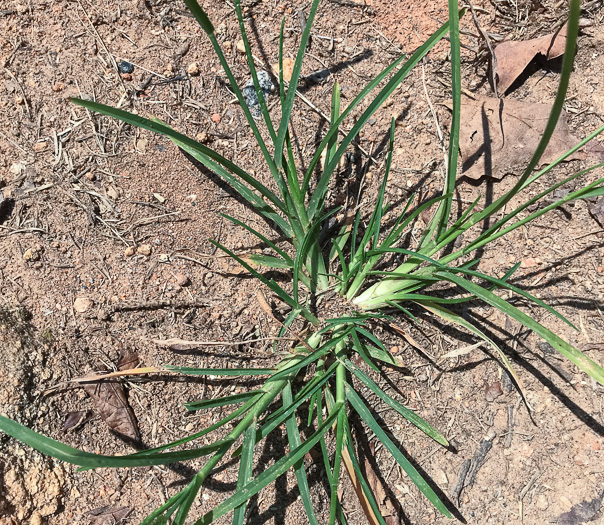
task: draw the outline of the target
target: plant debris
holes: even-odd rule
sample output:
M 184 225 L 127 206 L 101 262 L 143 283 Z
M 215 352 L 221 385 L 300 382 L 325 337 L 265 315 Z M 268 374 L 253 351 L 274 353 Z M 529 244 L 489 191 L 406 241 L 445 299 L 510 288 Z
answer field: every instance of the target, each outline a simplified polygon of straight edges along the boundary
M 455 502 L 459 505 L 459 499 L 464 488 L 473 485 L 477 474 L 486 461 L 486 456 L 492 447 L 493 441 L 497 435 L 492 429 L 480 442 L 479 446 L 471 460 L 469 459 L 464 462 L 461 467 L 457 483 L 452 492 L 452 496 Z
M 478 97 L 473 100 L 466 96 L 462 101 L 461 112 L 460 151 L 463 162 L 462 167 L 462 175 L 476 180 L 483 176 L 500 178 L 510 172 L 516 172 L 528 163 L 539 142 L 546 125 L 552 106 L 548 104 L 540 104 L 487 97 Z M 562 113 L 552 137 L 541 159 L 541 164 L 550 163 L 561 156 L 580 141 L 570 133 L 566 114 Z M 579 151 L 567 157 L 567 160 L 583 159 L 585 155 Z
M 99 414 L 112 431 L 122 438 L 134 444 L 140 443 L 140 435 L 136 419 L 127 399 L 124 387 L 120 381 L 113 380 L 84 384 L 83 386 L 85 390 L 92 399 L 94 411 Z M 120 360 L 121 367 L 130 366 L 134 363 L 133 356 L 135 356 L 136 362 L 134 366 L 139 363 L 136 354 L 131 354 Z
M 501 93 L 505 93 L 522 73 L 534 58 L 538 55 L 543 55 L 546 60 L 552 60 L 564 54 L 567 28 L 565 24 L 559 31 L 537 38 L 524 41 L 507 41 L 502 43 L 496 47 L 494 52 L 497 63 L 497 88 Z
M 94 509 L 87 513 L 91 518 L 91 525 L 113 525 L 124 521 L 132 511 L 132 508 L 126 507 L 112 508 L 108 506 L 104 506 L 97 509 Z
M 559 525 L 580 525 L 594 520 L 599 512 L 604 498 L 604 492 L 597 497 L 589 501 L 584 501 L 573 506 L 569 511 L 558 516 L 555 522 Z
M 604 228 L 604 198 L 601 197 L 597 199 L 593 203 L 589 204 L 588 208 L 589 212 L 599 225 Z

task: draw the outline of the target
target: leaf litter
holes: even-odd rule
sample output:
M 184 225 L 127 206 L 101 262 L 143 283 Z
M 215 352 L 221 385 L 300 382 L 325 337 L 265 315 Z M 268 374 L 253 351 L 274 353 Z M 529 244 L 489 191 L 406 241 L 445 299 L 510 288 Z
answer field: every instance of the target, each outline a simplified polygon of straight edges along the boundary
M 548 104 L 540 104 L 507 99 L 477 96 L 473 99 L 469 97 L 463 97 L 461 108 L 460 151 L 462 159 L 462 175 L 474 179 L 484 176 L 499 178 L 526 166 L 538 144 L 547 122 L 552 106 Z M 541 160 L 543 165 L 552 162 L 580 141 L 570 133 L 566 114 L 563 112 L 549 144 Z M 568 156 L 567 160 L 583 159 L 585 155 L 580 151 Z
M 134 444 L 139 444 L 141 439 L 136 418 L 133 411 L 128 402 L 124 386 L 119 380 L 110 379 L 83 385 L 85 391 L 92 399 L 94 411 L 100 416 L 110 429 L 120 437 Z M 120 370 L 135 367 L 139 362 L 138 356 L 132 352 L 122 357 L 117 365 Z
M 559 57 L 563 55 L 565 50 L 567 26 L 565 24 L 559 31 L 534 39 L 523 41 L 507 41 L 500 44 L 495 48 L 494 52 L 497 65 L 497 88 L 501 93 L 505 93 L 536 56 L 541 55 L 547 60 L 551 60 Z

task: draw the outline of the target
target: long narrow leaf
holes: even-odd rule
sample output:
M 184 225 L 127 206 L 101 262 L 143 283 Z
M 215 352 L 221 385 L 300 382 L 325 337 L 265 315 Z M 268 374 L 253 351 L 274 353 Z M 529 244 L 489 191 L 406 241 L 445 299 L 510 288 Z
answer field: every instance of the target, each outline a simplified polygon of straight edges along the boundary
M 520 310 L 491 292 L 470 281 L 449 272 L 439 271 L 439 276 L 456 284 L 485 301 L 487 303 L 516 320 L 539 335 L 559 352 L 566 357 L 583 371 L 600 383 L 604 385 L 604 369 L 597 363 Z
M 365 404 L 351 386 L 346 384 L 346 397 L 354 409 L 394 458 L 403 469 L 412 481 L 434 506 L 438 510 L 445 516 L 451 519 L 452 515 L 434 491 L 410 462 L 400 451 L 377 422 Z

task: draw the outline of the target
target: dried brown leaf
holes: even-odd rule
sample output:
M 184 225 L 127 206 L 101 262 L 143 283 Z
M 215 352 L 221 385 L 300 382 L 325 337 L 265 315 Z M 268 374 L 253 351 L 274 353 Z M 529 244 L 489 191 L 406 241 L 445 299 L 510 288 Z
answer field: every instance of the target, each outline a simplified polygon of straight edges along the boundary
M 461 175 L 476 179 L 484 176 L 500 178 L 510 172 L 516 172 L 522 169 L 530 160 L 544 131 L 552 106 L 548 104 L 541 104 L 485 97 L 463 98 L 461 108 L 460 151 L 463 163 Z M 542 164 L 551 163 L 579 142 L 569 131 L 566 114 L 562 113 L 548 146 L 541 159 Z M 577 152 L 566 159 L 570 160 L 584 158 L 584 153 Z
M 91 521 L 91 525 L 114 525 L 124 521 L 132 511 L 132 509 L 128 507 L 112 508 L 105 506 L 88 512 L 88 515 L 92 517 Z
M 89 411 L 85 410 L 83 411 L 76 411 L 68 412 L 65 416 L 63 426 L 64 431 L 71 431 L 75 430 L 91 418 L 89 416 Z
M 121 357 L 117 364 L 117 368 L 121 371 L 129 369 L 134 369 L 139 365 L 140 361 L 138 354 L 134 352 L 128 352 Z
M 125 438 L 135 443 L 140 442 L 140 436 L 136 419 L 127 399 L 123 385 L 115 380 L 110 381 L 101 381 L 96 383 L 83 385 L 85 390 L 92 399 L 94 411 L 99 414 L 112 431 Z
M 566 33 L 567 29 L 566 25 L 560 31 L 542 37 L 524 41 L 507 41 L 502 43 L 495 48 L 495 55 L 497 62 L 497 75 L 498 81 L 497 85 L 498 89 L 501 93 L 505 93 L 508 89 L 521 74 L 535 57 L 540 54 L 544 56 L 548 61 L 563 55 L 566 42 Z

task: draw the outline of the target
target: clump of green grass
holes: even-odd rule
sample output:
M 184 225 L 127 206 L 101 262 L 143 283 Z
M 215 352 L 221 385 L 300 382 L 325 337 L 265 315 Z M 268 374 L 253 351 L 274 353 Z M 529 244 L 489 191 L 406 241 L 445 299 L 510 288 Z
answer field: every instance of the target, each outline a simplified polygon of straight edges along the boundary
M 503 351 L 482 330 L 454 311 L 457 305 L 477 300 L 492 306 L 531 329 L 591 377 L 604 385 L 604 369 L 496 292 L 505 289 L 556 315 L 563 322 L 573 325 L 553 308 L 509 282 L 518 264 L 500 279 L 475 270 L 480 260 L 467 257 L 519 227 L 572 200 L 604 195 L 603 177 L 534 212 L 527 211 L 563 185 L 580 178 L 601 164 L 567 177 L 510 211 L 503 211 L 510 201 L 604 129 L 600 128 L 554 162 L 534 174 L 560 116 L 573 64 L 580 11 L 579 0 L 571 0 L 566 45 L 556 100 L 539 145 L 514 187 L 481 211 L 476 211 L 477 200 L 455 218 L 452 212 L 458 155 L 461 86 L 458 4 L 449 0 L 449 20 L 409 57 L 400 57 L 369 82 L 346 108 L 342 108 L 338 83 L 332 87 L 330 126 L 304 173 L 295 164 L 290 137 L 290 119 L 303 59 L 319 0 L 313 1 L 299 45 L 289 89 L 285 88 L 280 67 L 281 118 L 274 124 L 259 85 L 239 0 L 234 2 L 249 66 L 270 141 L 265 141 L 215 37 L 213 25 L 195 0 L 184 1 L 209 38 L 245 115 L 274 182 L 269 187 L 229 159 L 160 122 L 90 101 L 73 100 L 82 107 L 164 135 L 232 186 L 291 246 L 284 249 L 241 220 L 224 215 L 273 250 L 273 255 L 251 255 L 252 265 L 219 243 L 213 243 L 236 260 L 289 308 L 282 335 L 297 321 L 305 324 L 304 336 L 274 368 L 257 369 L 241 368 L 215 369 L 168 367 L 173 371 L 191 375 L 267 377 L 259 390 L 186 404 L 189 411 L 234 406 L 230 415 L 209 427 L 155 449 L 114 457 L 83 452 L 45 437 L 6 418 L 0 418 L 1 430 L 45 453 L 84 468 L 160 465 L 207 456 L 207 461 L 190 483 L 142 522 L 183 524 L 205 480 L 226 456 L 240 458 L 236 492 L 194 523 L 209 524 L 232 511 L 234 524 L 244 523 L 247 500 L 293 468 L 309 523 L 318 524 L 302 457 L 316 445 L 321 449 L 330 491 L 329 523 L 346 522 L 337 493 L 343 468 L 357 481 L 358 494 L 372 522 L 385 524 L 357 458 L 351 416 L 354 412 L 376 436 L 419 489 L 444 516 L 452 517 L 450 510 L 390 438 L 359 393 L 364 388 L 445 448 L 449 441 L 428 422 L 384 392 L 363 368 L 379 375 L 379 362 L 394 366 L 397 362 L 371 330 L 373 321 L 400 314 L 414 320 L 412 309 L 418 308 L 465 329 L 489 344 L 520 386 L 520 380 Z M 451 45 L 452 89 L 453 106 L 446 179 L 442 195 L 422 204 L 412 195 L 390 228 L 385 228 L 382 218 L 390 210 L 385 189 L 391 167 L 395 128 L 392 122 L 384 174 L 372 213 L 367 219 L 357 212 L 351 225 L 345 225 L 324 244 L 319 237 L 324 225 L 339 209 L 327 209 L 327 190 L 342 156 L 365 124 L 435 44 L 448 33 Z M 272 465 L 254 477 L 254 452 L 260 442 L 285 423 L 290 450 Z M 405 244 L 406 234 L 421 212 L 432 210 L 432 217 L 416 245 Z M 259 271 L 257 265 L 285 270 L 291 275 L 291 284 L 285 288 Z M 232 422 L 235 426 L 220 439 L 207 445 L 182 448 Z M 371 100 L 351 130 L 339 138 L 343 121 L 366 99 Z M 313 432 L 303 440 L 298 427 L 302 412 Z M 405 260 L 397 268 L 385 271 L 383 263 L 394 255 Z M 342 307 L 332 315 L 327 298 L 336 294 Z M 279 45 L 279 64 L 283 64 L 283 23 Z M 434 292 L 435 284 L 446 284 L 446 294 Z M 293 381 L 305 372 L 306 381 Z M 367 367 L 355 365 L 359 356 Z M 483 232 L 473 233 L 490 220 Z

